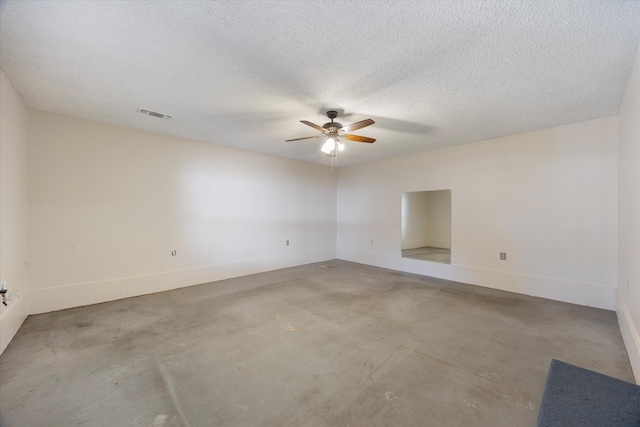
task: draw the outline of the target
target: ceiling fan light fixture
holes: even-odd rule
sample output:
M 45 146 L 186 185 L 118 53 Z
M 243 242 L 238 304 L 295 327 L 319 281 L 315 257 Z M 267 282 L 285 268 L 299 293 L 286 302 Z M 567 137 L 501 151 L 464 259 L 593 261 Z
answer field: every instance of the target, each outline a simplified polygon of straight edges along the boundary
M 333 138 L 329 137 L 326 141 L 321 147 L 321 151 L 327 154 L 330 154 L 335 150 L 336 146 L 336 142 Z

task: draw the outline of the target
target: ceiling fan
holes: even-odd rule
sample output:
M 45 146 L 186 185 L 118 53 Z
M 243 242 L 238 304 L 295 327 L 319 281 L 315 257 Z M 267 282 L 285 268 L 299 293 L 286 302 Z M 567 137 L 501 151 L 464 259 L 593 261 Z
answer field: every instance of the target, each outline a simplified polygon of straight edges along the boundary
M 320 126 L 305 120 L 301 120 L 301 122 L 321 132 L 322 135 L 311 136 L 287 140 L 284 142 L 290 142 L 308 139 L 327 137 L 327 141 L 322 146 L 321 151 L 329 155 L 333 155 L 336 149 L 342 150 L 344 147 L 340 140 L 342 138 L 351 141 L 367 143 L 372 143 L 376 140 L 372 138 L 346 133 L 374 124 L 374 120 L 368 119 L 364 120 L 345 126 L 337 122 L 332 121 L 338 116 L 337 111 L 331 110 L 326 113 L 331 121 Z

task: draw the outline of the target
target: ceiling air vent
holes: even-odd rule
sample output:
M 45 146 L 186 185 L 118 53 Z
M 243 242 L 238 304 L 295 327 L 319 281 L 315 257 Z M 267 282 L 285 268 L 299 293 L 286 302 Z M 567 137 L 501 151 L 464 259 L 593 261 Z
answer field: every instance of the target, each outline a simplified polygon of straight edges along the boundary
M 159 118 L 167 119 L 171 119 L 174 118 L 170 115 L 165 114 L 141 108 L 140 110 L 139 108 L 139 112 L 143 114 Z

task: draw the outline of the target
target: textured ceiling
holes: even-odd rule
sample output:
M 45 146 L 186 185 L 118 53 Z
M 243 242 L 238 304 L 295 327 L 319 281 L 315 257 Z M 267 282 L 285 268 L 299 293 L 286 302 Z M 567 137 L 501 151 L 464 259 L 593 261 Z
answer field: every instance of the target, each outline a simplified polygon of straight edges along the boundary
M 343 125 L 371 117 L 377 124 L 352 133 L 378 139 L 374 144 L 349 143 L 339 159 L 342 166 L 617 114 L 640 37 L 640 1 L 450 1 L 4 1 L 0 6 L 0 66 L 29 107 L 161 133 L 329 165 L 331 160 L 320 152 L 321 138 L 286 144 L 285 139 L 315 135 L 317 131 L 298 122 L 304 119 L 321 125 L 327 121 L 324 111 L 332 107 L 346 114 L 338 119 Z M 139 114 L 139 107 L 173 115 L 170 121 Z

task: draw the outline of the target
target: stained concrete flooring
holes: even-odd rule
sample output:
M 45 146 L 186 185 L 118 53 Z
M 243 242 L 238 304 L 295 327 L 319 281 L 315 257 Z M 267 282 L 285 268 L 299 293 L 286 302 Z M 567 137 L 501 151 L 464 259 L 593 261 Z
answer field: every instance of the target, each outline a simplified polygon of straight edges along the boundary
M 536 298 L 336 260 L 123 300 L 29 317 L 0 359 L 0 412 L 3 426 L 334 426 L 534 426 L 550 360 L 556 358 L 633 383 L 632 371 L 613 312 Z
M 402 257 L 424 260 L 437 262 L 451 264 L 451 249 L 428 247 L 421 247 L 419 248 L 407 249 L 403 249 L 401 252 Z

